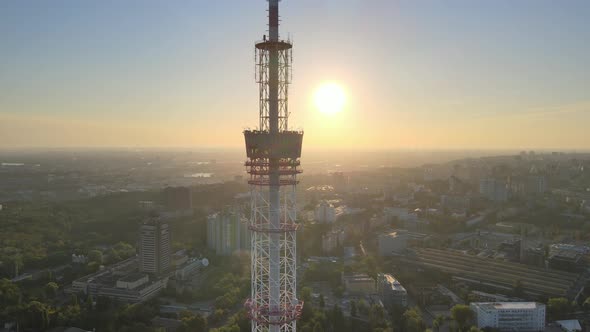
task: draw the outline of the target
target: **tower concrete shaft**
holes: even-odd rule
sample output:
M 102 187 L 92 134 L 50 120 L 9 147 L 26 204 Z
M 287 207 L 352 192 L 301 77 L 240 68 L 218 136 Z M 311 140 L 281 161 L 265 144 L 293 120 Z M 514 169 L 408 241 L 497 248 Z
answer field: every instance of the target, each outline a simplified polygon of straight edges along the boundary
M 245 303 L 252 321 L 252 331 L 295 331 L 297 319 L 301 313 L 303 303 L 296 299 L 296 196 L 297 174 L 302 173 L 299 169 L 302 144 L 303 132 L 288 130 L 288 86 L 291 80 L 292 44 L 279 38 L 279 0 L 269 0 L 269 38 L 264 37 L 263 41 L 256 43 L 256 78 L 259 85 L 259 129 L 244 131 L 248 159 L 245 165 L 250 176 L 249 183 L 251 187 L 251 215 L 248 226 L 252 232 L 251 241 L 251 298 Z

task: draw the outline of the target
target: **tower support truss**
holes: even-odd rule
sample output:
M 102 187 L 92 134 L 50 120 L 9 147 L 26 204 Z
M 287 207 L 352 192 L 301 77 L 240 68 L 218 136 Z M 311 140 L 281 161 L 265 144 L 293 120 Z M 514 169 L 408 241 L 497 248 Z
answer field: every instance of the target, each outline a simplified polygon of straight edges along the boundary
M 251 297 L 246 301 L 245 305 L 252 322 L 252 331 L 296 331 L 296 321 L 301 314 L 303 303 L 298 300 L 296 294 L 296 234 L 298 226 L 296 222 L 296 195 L 297 175 L 301 173 L 299 159 L 301 155 L 303 132 L 288 130 L 288 87 L 291 81 L 292 45 L 290 41 L 280 40 L 278 32 L 278 0 L 269 0 L 269 37 L 255 44 L 256 58 L 256 81 L 259 85 L 259 128 L 255 130 L 248 130 L 244 132 L 248 160 L 244 163 L 250 176 L 248 181 L 251 189 L 251 215 L 248 221 L 251 232 Z

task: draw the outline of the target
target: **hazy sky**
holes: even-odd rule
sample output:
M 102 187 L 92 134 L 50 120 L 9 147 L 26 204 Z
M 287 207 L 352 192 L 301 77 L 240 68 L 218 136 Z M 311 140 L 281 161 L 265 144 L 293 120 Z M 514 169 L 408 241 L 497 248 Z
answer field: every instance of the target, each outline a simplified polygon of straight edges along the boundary
M 589 149 L 590 141 L 590 1 L 485 0 L 285 0 L 281 2 L 281 36 L 294 39 L 294 81 L 290 91 L 291 123 L 305 130 L 304 147 L 409 148 L 560 148 Z M 44 146 L 243 146 L 242 129 L 257 126 L 257 87 L 254 81 L 254 44 L 266 31 L 266 0 L 189 1 L 113 0 L 78 1 L 0 0 L 0 147 Z M 346 91 L 348 100 L 344 112 L 329 116 L 314 110 L 312 98 L 315 89 L 325 81 L 337 81 Z

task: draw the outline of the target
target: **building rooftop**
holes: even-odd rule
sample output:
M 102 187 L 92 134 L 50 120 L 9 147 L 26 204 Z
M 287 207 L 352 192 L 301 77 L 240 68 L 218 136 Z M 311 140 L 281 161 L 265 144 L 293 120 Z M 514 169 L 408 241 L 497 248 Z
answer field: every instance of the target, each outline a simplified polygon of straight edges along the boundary
M 380 274 L 380 277 L 383 277 L 387 283 L 388 283 L 392 290 L 396 290 L 405 291 L 405 289 L 398 280 L 394 278 L 391 274 Z
M 579 292 L 583 285 L 580 273 L 575 273 L 537 267 L 474 256 L 458 251 L 427 248 L 420 248 L 415 250 L 416 255 L 407 257 L 405 261 L 409 264 L 416 264 L 432 271 L 447 273 L 457 279 L 470 283 L 485 284 L 496 289 L 513 289 L 514 280 L 521 280 L 524 292 L 533 296 L 562 297 L 573 299 Z
M 127 282 L 133 282 L 143 278 L 146 276 L 144 273 L 134 273 L 125 276 L 119 279 L 120 281 Z
M 374 279 L 372 278 L 368 275 L 364 273 L 353 273 L 349 274 L 344 274 L 342 278 L 348 282 L 365 282 L 370 281 L 374 282 Z
M 555 322 L 565 331 L 580 331 L 583 329 L 582 328 L 578 320 L 561 320 Z
M 534 309 L 538 307 L 538 305 L 536 302 L 478 302 L 474 303 L 471 303 L 477 306 L 487 309 L 506 310 L 513 310 Z

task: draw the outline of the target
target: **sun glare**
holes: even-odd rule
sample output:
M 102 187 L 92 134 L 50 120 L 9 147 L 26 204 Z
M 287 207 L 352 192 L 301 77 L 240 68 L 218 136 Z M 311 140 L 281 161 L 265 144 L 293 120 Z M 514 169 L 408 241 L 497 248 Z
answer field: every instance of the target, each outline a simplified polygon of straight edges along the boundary
M 315 105 L 320 112 L 326 114 L 335 114 L 341 112 L 345 104 L 346 100 L 346 96 L 344 91 L 341 86 L 335 83 L 324 83 L 317 89 L 314 97 Z

